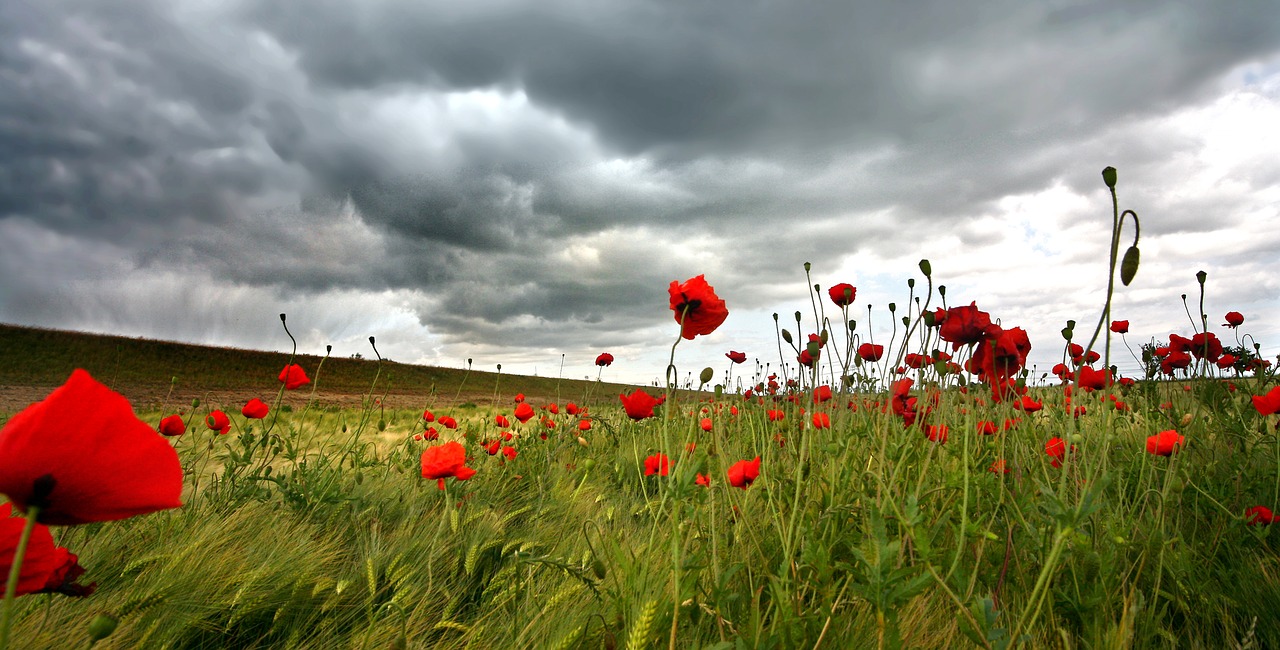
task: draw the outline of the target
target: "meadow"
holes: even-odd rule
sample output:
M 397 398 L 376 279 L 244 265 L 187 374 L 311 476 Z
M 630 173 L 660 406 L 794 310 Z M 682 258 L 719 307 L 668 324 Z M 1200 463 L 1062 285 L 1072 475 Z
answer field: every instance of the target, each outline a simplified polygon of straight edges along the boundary
M 1027 334 L 980 309 L 981 295 L 950 303 L 925 260 L 885 333 L 857 325 L 855 286 L 818 287 L 804 268 L 813 313 L 778 319 L 778 361 L 752 364 L 730 349 L 723 368 L 703 370 L 692 385 L 678 386 L 680 350 L 717 329 L 731 305 L 701 275 L 669 287 L 673 342 L 665 390 L 494 375 L 447 382 L 401 364 L 285 355 L 237 367 L 226 381 L 141 353 L 71 351 L 62 362 L 89 372 L 41 370 L 29 354 L 0 365 L 32 385 L 68 382 L 40 405 L 6 414 L 0 436 L 0 489 L 16 506 L 0 533 L 0 566 L 11 574 L 0 644 L 15 648 L 1010 648 L 1280 648 L 1280 561 L 1269 525 L 1280 498 L 1280 448 L 1275 439 L 1280 387 L 1238 313 L 1188 319 L 1188 330 L 1142 346 L 1143 377 L 1120 377 L 1111 366 L 1129 323 L 1111 317 L 1111 298 L 1138 273 L 1137 240 L 1122 256 L 1119 242 L 1138 219 L 1115 201 L 1115 172 L 1109 168 L 1113 229 L 1104 311 L 1065 325 L 1061 340 L 1034 343 L 1062 354 L 1047 377 L 1029 374 Z M 148 382 L 166 398 L 128 405 L 109 384 Z M 214 389 L 254 390 L 264 399 L 225 401 Z M 207 392 L 175 401 L 174 376 Z M 318 399 L 327 389 L 358 396 L 352 404 Z M 394 372 L 396 402 L 384 382 Z M 353 363 L 341 380 L 337 361 Z

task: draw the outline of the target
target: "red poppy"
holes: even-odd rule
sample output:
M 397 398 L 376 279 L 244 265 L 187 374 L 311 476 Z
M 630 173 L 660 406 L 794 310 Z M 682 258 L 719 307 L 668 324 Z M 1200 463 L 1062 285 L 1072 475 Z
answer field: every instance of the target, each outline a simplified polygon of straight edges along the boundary
M 819 429 L 829 429 L 831 425 L 829 414 L 822 412 L 817 412 L 813 414 L 812 421 L 813 427 Z
M 1220 358 L 1223 353 L 1223 347 L 1221 343 L 1212 332 L 1195 334 L 1190 341 L 1192 342 L 1191 353 L 1197 358 L 1206 359 L 1211 362 L 1215 362 Z
M 1244 514 L 1246 522 L 1251 526 L 1260 524 L 1267 525 L 1274 523 L 1275 519 L 1273 513 L 1269 508 L 1260 505 L 1248 508 Z
M 710 487 L 710 478 L 704 474 L 698 473 L 695 479 L 695 484 L 701 486 L 706 487 Z
M 94 590 L 95 585 L 81 585 L 75 582 L 85 571 L 78 564 L 78 558 L 65 548 L 56 546 L 48 527 L 38 522 L 34 527 L 29 538 L 18 580 L 16 595 L 39 593 L 60 593 L 64 595 L 79 597 L 89 596 Z M 19 518 L 13 518 L 12 505 L 7 503 L 0 507 L 0 575 L 9 575 L 16 553 L 18 542 L 26 522 Z
M 495 424 L 500 428 L 510 428 L 510 422 L 508 418 L 504 415 L 497 415 L 495 418 Z
M 297 364 L 291 364 L 284 367 L 279 376 L 279 381 L 284 382 L 286 390 L 294 390 L 311 382 L 302 367 Z
M 866 362 L 875 362 L 880 360 L 884 353 L 884 346 L 868 343 L 864 343 L 859 346 L 857 351 L 859 358 Z
M 578 427 L 580 431 L 587 431 L 591 429 L 592 425 L 591 420 L 587 419 L 583 419 L 579 421 Z
M 434 427 L 427 427 L 421 435 L 422 439 L 429 441 L 433 441 L 439 439 L 439 434 L 438 430 Z
M 944 444 L 948 441 L 949 429 L 947 425 L 929 425 L 926 434 L 928 440 L 942 444 Z
M 1185 438 L 1175 430 L 1167 430 L 1147 438 L 1146 449 L 1148 453 L 1161 456 L 1170 456 L 1182 446 Z
M 487 443 L 483 443 L 482 446 L 488 454 L 488 455 L 493 456 L 497 454 L 501 448 L 501 440 L 493 440 Z
M 65 525 L 121 519 L 180 506 L 183 472 L 174 448 L 151 427 L 137 418 L 127 399 L 93 379 L 85 370 L 76 369 L 64 385 L 53 391 L 46 399 L 32 405 L 10 418 L 0 433 L 0 489 L 21 511 L 32 505 L 40 508 L 38 520 L 46 525 Z
M 673 281 L 669 287 L 670 307 L 677 323 L 681 323 L 681 337 L 692 341 L 698 334 L 705 335 L 711 334 L 727 319 L 728 313 L 725 302 L 716 295 L 713 288 L 706 282 L 704 274 L 687 280 L 684 284 Z
M 1013 403 L 1014 408 L 1030 413 L 1038 411 L 1043 408 L 1043 403 L 1035 400 L 1029 396 L 1024 395 L 1018 400 Z
M 742 460 L 735 463 L 727 470 L 728 481 L 731 486 L 743 489 L 747 488 L 759 477 L 761 457 L 757 456 L 752 460 Z
M 660 399 L 655 398 L 647 393 L 642 389 L 637 389 L 629 396 L 620 394 L 619 396 L 627 415 L 633 420 L 637 421 L 648 418 L 654 417 L 654 407 L 661 403 Z
M 733 363 L 738 364 L 744 363 L 747 359 L 747 355 L 743 352 L 731 351 L 726 353 L 726 357 L 730 359 Z
M 507 460 L 514 460 L 516 457 L 518 452 L 514 447 L 510 446 L 503 446 L 501 451 L 504 456 Z
M 182 416 L 176 414 L 165 417 L 160 421 L 159 430 L 161 434 L 171 437 L 180 436 L 184 434 L 186 429 L 185 423 Z
M 568 415 L 574 416 L 579 415 L 580 411 L 579 407 L 574 403 L 571 402 L 566 404 L 565 410 Z
M 670 463 L 669 458 L 664 454 L 656 454 L 646 458 L 644 462 L 644 474 L 648 476 L 656 475 L 669 476 Z
M 545 407 L 545 409 L 554 415 L 558 415 L 559 411 L 558 404 L 552 403 Z
M 1061 467 L 1063 459 L 1065 458 L 1067 447 L 1065 441 L 1059 437 L 1054 437 L 1045 443 L 1045 453 L 1051 460 L 1051 465 L 1056 468 Z
M 614 356 L 609 353 L 602 353 L 596 357 L 595 364 L 598 366 L 603 367 L 608 366 L 612 364 L 614 360 Z
M 514 410 L 514 415 L 520 423 L 524 423 L 531 419 L 535 414 L 533 407 L 528 403 L 521 401 Z
M 847 283 L 840 283 L 829 288 L 829 296 L 834 304 L 841 307 L 845 307 L 851 304 L 854 300 L 856 296 L 856 288 Z
M 1261 415 L 1265 416 L 1280 412 L 1280 386 L 1275 386 L 1267 393 L 1263 395 L 1252 396 L 1252 401 L 1255 408 Z
M 970 306 L 953 307 L 947 310 L 946 317 L 939 330 L 939 336 L 942 340 L 951 342 L 954 348 L 958 348 L 963 345 L 981 342 L 984 338 L 984 332 L 992 324 L 989 313 L 977 309 L 975 300 Z
M 466 457 L 466 451 L 462 444 L 456 441 L 451 441 L 443 444 L 426 448 L 423 452 L 421 457 L 422 477 L 429 479 L 436 479 L 440 490 L 445 489 L 445 478 L 453 477 L 459 480 L 467 480 L 475 474 L 476 470 L 465 465 Z
M 813 400 L 814 403 L 822 403 L 831 400 L 833 396 L 832 390 L 829 385 L 821 385 L 814 389 Z
M 994 422 L 987 420 L 977 422 L 977 432 L 981 435 L 995 435 L 997 432 L 997 427 Z
M 265 418 L 269 411 L 269 406 L 258 398 L 252 398 L 242 409 L 242 415 L 247 418 L 254 419 L 261 419 Z
M 1225 317 L 1226 322 L 1223 326 L 1227 327 L 1234 328 L 1244 323 L 1244 317 L 1240 312 L 1232 311 L 1226 314 Z
M 781 410 L 773 409 L 769 409 L 766 413 L 769 421 L 782 421 L 785 417 L 785 412 Z
M 458 425 L 456 419 L 450 416 L 440 416 L 437 421 L 440 425 L 448 429 L 456 429 Z
M 1123 334 L 1128 332 L 1130 324 L 1128 320 L 1116 320 L 1111 322 L 1110 330 L 1114 333 Z
M 229 432 L 231 424 L 229 417 L 222 410 L 214 410 L 207 415 L 205 419 L 207 428 L 211 430 L 216 431 L 220 434 L 224 435 Z
M 423 419 L 426 423 L 430 423 L 435 421 L 435 415 L 429 410 L 424 410 L 423 415 Z
M 514 398 L 514 402 L 521 403 L 525 401 L 525 395 L 522 393 L 517 393 Z
M 708 432 L 712 431 L 713 427 L 713 420 L 710 418 L 702 418 L 700 422 L 700 427 L 704 432 Z
M 998 475 L 1010 473 L 1010 469 L 1007 466 L 1005 459 L 998 459 L 992 463 L 988 470 L 990 472 Z
M 1081 366 L 1080 371 L 1078 385 L 1081 389 L 1099 390 L 1103 389 L 1111 383 L 1110 369 L 1096 370 L 1090 366 Z

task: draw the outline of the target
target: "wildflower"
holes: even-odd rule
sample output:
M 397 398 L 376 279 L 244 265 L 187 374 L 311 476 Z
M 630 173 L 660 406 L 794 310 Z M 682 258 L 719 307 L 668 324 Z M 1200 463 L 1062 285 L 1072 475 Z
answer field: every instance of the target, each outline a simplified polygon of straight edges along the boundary
M 67 525 L 120 519 L 180 506 L 183 472 L 174 448 L 147 424 L 136 417 L 127 399 L 93 379 L 85 370 L 76 369 L 64 385 L 53 391 L 46 399 L 32 405 L 10 418 L 0 433 L 0 490 L 17 508 L 25 512 L 29 505 L 40 509 L 38 521 L 47 525 Z
M 620 394 L 619 396 L 627 415 L 633 420 L 637 421 L 648 418 L 654 417 L 654 407 L 661 403 L 659 399 L 655 398 L 647 393 L 642 389 L 637 389 L 629 396 Z
M 580 411 L 579 407 L 573 402 L 570 402 L 566 404 L 565 410 L 567 414 L 571 416 L 575 416 L 579 415 Z
M 650 476 L 654 475 L 669 476 L 670 463 L 669 459 L 665 454 L 661 454 L 652 455 L 646 458 L 644 462 L 644 476 Z
M 578 429 L 581 431 L 587 431 L 591 429 L 592 425 L 591 420 L 587 419 L 581 419 L 578 425 Z
M 829 429 L 831 425 L 830 418 L 828 414 L 824 412 L 816 412 L 813 414 L 812 421 L 813 427 L 819 429 Z
M 977 422 L 977 432 L 981 435 L 995 435 L 997 432 L 997 428 L 994 422 L 987 420 Z
M 1256 395 L 1251 398 L 1254 406 L 1260 415 L 1267 416 L 1280 411 L 1280 386 L 1275 386 L 1269 392 L 1264 395 Z
M 691 340 L 700 334 L 705 335 L 711 334 L 727 319 L 728 313 L 725 302 L 716 295 L 713 288 L 706 282 L 704 274 L 687 280 L 684 284 L 673 281 L 669 287 L 670 303 L 676 322 L 681 324 L 681 337 Z
M 700 422 L 700 427 L 704 432 L 708 432 L 712 431 L 713 427 L 713 422 L 711 418 L 702 418 Z
M 181 416 L 176 414 L 165 417 L 160 421 L 159 432 L 166 436 L 173 437 L 183 435 L 186 429 L 185 422 Z
M 864 343 L 859 346 L 857 351 L 859 358 L 866 362 L 875 362 L 880 360 L 884 353 L 884 346 L 868 343 Z
M 258 398 L 252 398 L 242 409 L 242 415 L 247 418 L 254 419 L 261 419 L 265 418 L 269 411 L 269 406 Z
M 942 340 L 951 342 L 956 350 L 963 345 L 981 342 L 984 338 L 984 332 L 992 324 L 989 313 L 979 310 L 974 302 L 969 306 L 952 307 L 946 311 L 946 316 L 939 330 L 939 336 Z
M 1103 389 L 1111 383 L 1110 369 L 1096 370 L 1090 366 L 1082 366 L 1079 371 L 1079 379 L 1078 384 L 1082 389 L 1099 390 Z
M 421 459 L 422 477 L 429 479 L 436 479 L 439 490 L 445 490 L 445 478 L 452 477 L 458 480 L 467 480 L 475 474 L 476 470 L 465 465 L 466 457 L 466 451 L 462 444 L 456 441 L 452 441 L 426 448 L 422 454 Z
M 845 307 L 849 305 L 854 301 L 856 294 L 856 288 L 847 283 L 841 283 L 830 287 L 828 292 L 830 298 L 834 304 L 841 307 Z
M 1275 519 L 1272 511 L 1268 508 L 1264 506 L 1259 505 L 1248 508 L 1245 512 L 1244 516 L 1247 524 L 1251 526 L 1260 524 L 1267 525 L 1274 523 Z
M 1223 327 L 1235 328 L 1244 323 L 1244 317 L 1240 312 L 1232 311 L 1226 314 L 1225 317 L 1226 323 L 1224 323 Z
M 279 381 L 284 382 L 286 390 L 294 390 L 311 382 L 302 367 L 297 364 L 291 364 L 284 367 L 279 376 Z
M 517 393 L 514 398 L 514 403 L 523 403 L 526 399 L 524 393 Z
M 501 450 L 504 457 L 508 460 L 514 460 L 516 457 L 518 452 L 514 447 L 510 446 L 503 446 Z
M 1164 431 L 1147 438 L 1146 449 L 1148 453 L 1161 456 L 1170 456 L 1182 446 L 1185 438 L 1173 429 Z
M 743 352 L 731 351 L 726 353 L 726 357 L 730 359 L 732 363 L 739 364 L 743 363 L 747 360 L 747 355 Z
M 66 549 L 55 545 L 48 526 L 36 523 L 29 538 L 18 579 L 16 595 L 40 593 L 57 593 L 77 597 L 89 596 L 93 591 L 96 585 L 81 585 L 75 582 L 85 571 L 79 566 L 77 556 Z M 13 506 L 7 503 L 0 507 L 0 575 L 8 575 L 13 565 L 19 539 L 25 526 L 25 520 L 13 517 Z
M 767 417 L 769 421 L 782 421 L 785 417 L 785 412 L 781 410 L 773 409 L 769 409 L 766 413 Z
M 229 417 L 222 410 L 213 410 L 205 418 L 206 425 L 208 429 L 215 431 L 222 435 L 228 434 L 231 425 Z
M 429 410 L 424 410 L 423 415 L 423 420 L 427 423 L 431 423 L 435 421 L 435 415 Z
M 814 404 L 825 402 L 831 400 L 833 396 L 831 387 L 828 385 L 822 385 L 814 389 L 813 400 Z
M 1021 410 L 1028 413 L 1039 411 L 1043 408 L 1043 403 L 1025 395 L 1013 403 L 1014 408 Z
M 422 440 L 433 441 L 438 440 L 439 436 L 438 430 L 434 427 L 427 427 L 421 435 Z
M 728 481 L 731 486 L 745 489 L 751 485 L 758 477 L 760 472 L 760 464 L 761 458 L 758 456 L 751 460 L 741 460 L 731 466 L 727 471 Z
M 500 428 L 510 428 L 510 420 L 504 415 L 499 414 L 495 418 L 495 424 Z
M 595 364 L 600 367 L 605 367 L 611 365 L 614 361 L 614 356 L 608 352 L 599 354 L 595 360 Z
M 706 487 L 710 487 L 710 478 L 702 473 L 697 473 L 695 480 L 695 484 L 701 486 Z
M 1061 467 L 1067 448 L 1065 441 L 1059 437 L 1054 437 L 1045 443 L 1045 453 L 1051 460 L 1051 465 L 1056 468 Z
M 1128 320 L 1116 320 L 1111 322 L 1110 331 L 1114 333 L 1123 334 L 1128 332 L 1130 324 Z
M 521 401 L 515 409 L 513 414 L 519 422 L 524 423 L 531 419 L 535 414 L 533 407 L 528 403 Z
M 949 428 L 945 425 L 929 425 L 926 434 L 928 440 L 941 444 L 945 444 L 948 440 Z
M 440 425 L 448 429 L 456 429 L 458 426 L 456 419 L 450 416 L 440 416 L 437 421 Z
M 1009 474 L 1010 470 L 1007 466 L 1005 459 L 998 459 L 992 463 L 988 470 L 990 472 L 997 475 L 1005 474 Z

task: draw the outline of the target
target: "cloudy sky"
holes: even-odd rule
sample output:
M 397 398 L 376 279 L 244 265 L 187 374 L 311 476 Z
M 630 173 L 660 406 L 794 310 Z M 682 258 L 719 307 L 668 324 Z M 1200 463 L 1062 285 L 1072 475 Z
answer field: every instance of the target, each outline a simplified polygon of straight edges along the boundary
M 1099 170 L 1118 167 L 1120 204 L 1142 218 L 1142 266 L 1133 285 L 1118 292 L 1114 316 L 1131 320 L 1130 344 L 1192 330 L 1179 295 L 1199 300 L 1195 271 L 1208 272 L 1205 312 L 1221 337 L 1222 314 L 1236 309 L 1270 357 L 1280 349 L 1280 23 L 1270 2 L 777 1 L 383 0 L 11 0 L 0 4 L 0 322 L 287 351 L 277 314 L 286 311 L 302 352 L 370 355 L 369 335 L 392 360 L 534 373 L 595 376 L 594 358 L 605 350 L 617 356 L 605 378 L 646 383 L 661 376 L 677 327 L 667 306 L 668 283 L 704 273 L 731 310 L 721 330 L 678 347 L 680 373 L 726 367 L 730 348 L 778 366 L 773 314 L 812 313 L 802 263 L 813 263 L 813 283 L 856 285 L 858 332 L 890 336 L 889 302 L 905 307 L 918 260 L 928 257 L 950 305 L 975 302 L 1004 323 L 1028 329 L 1041 371 L 1059 359 L 1064 321 L 1096 322 L 1104 297 L 1111 206 Z

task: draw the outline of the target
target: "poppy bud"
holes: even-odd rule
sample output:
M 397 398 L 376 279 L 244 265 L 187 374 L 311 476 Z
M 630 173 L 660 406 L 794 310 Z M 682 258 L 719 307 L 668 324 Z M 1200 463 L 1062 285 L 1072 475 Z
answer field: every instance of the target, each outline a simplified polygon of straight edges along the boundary
M 1064 339 L 1069 342 L 1072 341 L 1073 331 L 1070 327 L 1066 327 L 1061 330 L 1061 333 Z
M 892 302 L 891 301 L 888 305 L 888 307 L 890 312 L 893 313 L 896 311 L 896 303 Z
M 919 267 L 924 276 L 927 278 L 931 276 L 931 265 L 928 259 L 922 259 L 919 263 Z
M 1202 286 L 1204 285 L 1207 278 L 1207 273 L 1201 269 L 1196 275 L 1198 283 Z
M 811 269 L 811 263 L 809 262 L 805 262 L 804 264 L 804 268 L 807 274 Z
M 908 316 L 904 316 L 903 315 L 902 320 L 904 327 L 908 327 L 910 324 L 910 319 Z
M 798 323 L 800 323 L 802 319 L 802 314 L 799 310 L 794 313 L 795 321 Z
M 709 367 L 705 367 L 701 372 L 700 376 L 700 380 L 702 384 L 708 383 L 714 378 L 715 372 L 713 368 Z
M 332 346 L 333 345 L 330 344 L 326 345 L 326 355 L 330 354 L 332 350 Z
M 1114 189 L 1117 181 L 1117 172 L 1115 168 L 1109 166 L 1103 169 L 1102 174 L 1104 181 L 1108 188 Z
M 200 399 L 198 398 L 193 398 L 192 403 L 192 408 L 194 409 L 199 407 L 200 403 Z
M 577 436 L 577 441 L 580 446 L 586 447 L 590 446 L 587 440 L 583 437 L 579 436 L 578 438 Z
M 850 331 L 852 331 L 856 330 L 856 320 L 849 320 L 848 323 L 848 327 Z
M 820 338 L 821 344 L 825 346 L 828 341 L 828 337 L 829 337 L 827 329 L 823 329 L 820 333 Z
M 941 297 L 945 298 L 946 292 L 946 286 L 944 285 L 939 285 L 938 290 L 940 297 Z
M 793 343 L 793 338 L 789 331 L 784 328 L 781 333 L 783 340 L 790 344 Z
M 92 619 L 88 626 L 88 633 L 92 644 L 109 636 L 117 629 L 118 621 L 115 617 L 105 614 L 99 614 Z
M 1140 256 L 1139 249 L 1135 246 L 1131 246 L 1126 251 L 1123 257 L 1121 265 L 1121 279 L 1123 285 L 1128 286 L 1135 276 L 1139 266 Z M 1203 285 L 1202 272 L 1196 276 Z
M 915 279 L 910 277 L 907 281 L 907 286 L 912 289 L 915 287 Z
M 926 327 L 931 328 L 935 326 L 936 320 L 936 313 L 929 311 L 925 311 L 922 315 L 922 319 Z

